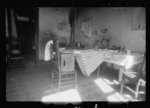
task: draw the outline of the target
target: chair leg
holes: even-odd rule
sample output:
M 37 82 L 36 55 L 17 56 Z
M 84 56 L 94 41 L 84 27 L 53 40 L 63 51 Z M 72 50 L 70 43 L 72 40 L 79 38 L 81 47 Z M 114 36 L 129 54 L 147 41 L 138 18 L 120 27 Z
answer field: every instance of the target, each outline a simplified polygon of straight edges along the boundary
M 59 79 L 57 80 L 59 80 L 58 84 L 58 88 L 57 93 L 59 93 L 60 89 L 61 77 L 61 73 L 59 71 L 58 75 L 59 73 Z
M 135 99 L 139 98 L 138 97 L 138 92 L 136 92 L 135 95 Z
M 97 72 L 97 78 L 99 78 L 99 75 L 100 67 L 99 65 Z
M 53 87 L 54 79 L 54 73 L 53 64 L 51 62 L 51 87 Z
M 51 88 L 53 85 L 54 75 L 52 74 L 54 74 L 52 70 L 51 82 Z
M 123 90 L 124 84 L 125 79 L 121 76 L 121 82 L 120 80 L 121 85 L 120 89 L 120 93 L 123 94 Z
M 141 80 L 138 80 L 138 83 L 137 83 L 135 91 L 136 91 L 135 94 L 135 99 L 139 98 L 138 97 L 139 88 L 141 84 Z
M 77 91 L 77 72 L 76 70 L 75 77 L 75 88 Z
M 118 82 L 121 82 L 122 81 L 122 77 L 124 70 L 125 69 L 120 69 L 119 73 Z

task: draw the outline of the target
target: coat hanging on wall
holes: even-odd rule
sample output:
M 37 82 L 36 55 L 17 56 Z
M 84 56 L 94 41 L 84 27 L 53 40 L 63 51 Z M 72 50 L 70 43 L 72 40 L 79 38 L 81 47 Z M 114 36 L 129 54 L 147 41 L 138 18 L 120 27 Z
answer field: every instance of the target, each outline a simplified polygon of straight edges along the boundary
M 89 20 L 87 21 L 83 21 L 81 26 L 81 30 L 84 34 L 86 36 L 90 38 L 91 36 L 92 27 L 91 26 L 91 21 Z

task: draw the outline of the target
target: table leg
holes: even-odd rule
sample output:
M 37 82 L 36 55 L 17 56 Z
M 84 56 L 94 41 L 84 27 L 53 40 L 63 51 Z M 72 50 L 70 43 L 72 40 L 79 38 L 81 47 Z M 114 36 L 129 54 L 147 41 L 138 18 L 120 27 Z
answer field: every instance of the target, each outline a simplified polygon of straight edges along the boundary
M 124 71 L 124 69 L 120 69 L 119 73 L 118 82 L 121 82 L 122 78 L 122 75 Z
M 97 78 L 99 78 L 99 76 L 100 66 L 98 66 L 97 74 Z

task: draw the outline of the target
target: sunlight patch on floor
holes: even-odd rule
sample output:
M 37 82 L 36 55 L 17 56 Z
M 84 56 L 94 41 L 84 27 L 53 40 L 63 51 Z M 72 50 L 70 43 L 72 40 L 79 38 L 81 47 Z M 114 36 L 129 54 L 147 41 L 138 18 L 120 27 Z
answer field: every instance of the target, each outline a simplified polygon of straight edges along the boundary
M 115 83 L 113 82 L 112 82 L 109 80 L 105 78 L 102 79 L 107 83 L 107 84 L 112 85 Z
M 111 102 L 116 102 L 120 101 L 123 102 L 127 102 L 129 100 L 127 100 L 122 96 L 120 94 L 116 92 L 116 93 L 113 94 L 107 97 L 107 100 Z
M 132 96 L 131 96 L 128 94 L 124 94 L 124 97 L 129 98 L 127 99 L 132 100 Z
M 118 81 L 114 80 L 113 81 L 114 83 L 118 85 L 120 83 Z
M 42 102 L 81 102 L 81 98 L 78 92 L 78 91 L 75 90 L 75 89 L 72 89 L 58 93 L 53 94 L 46 96 L 42 97 Z
M 108 93 L 113 91 L 115 90 L 111 87 L 106 83 L 104 83 L 106 82 L 101 79 L 97 79 L 94 81 L 98 86 L 104 93 Z
M 96 79 L 95 82 L 101 90 L 105 93 L 109 93 L 114 91 L 114 89 L 109 85 L 116 84 L 120 84 L 115 80 L 112 81 L 112 82 L 109 80 L 105 78 L 98 78 L 100 79 Z M 117 101 L 121 102 L 124 102 L 129 101 L 123 97 L 125 96 L 123 96 L 119 93 L 117 92 L 114 93 L 106 97 L 108 101 L 113 102 L 119 102 Z M 129 95 L 128 96 L 129 98 Z

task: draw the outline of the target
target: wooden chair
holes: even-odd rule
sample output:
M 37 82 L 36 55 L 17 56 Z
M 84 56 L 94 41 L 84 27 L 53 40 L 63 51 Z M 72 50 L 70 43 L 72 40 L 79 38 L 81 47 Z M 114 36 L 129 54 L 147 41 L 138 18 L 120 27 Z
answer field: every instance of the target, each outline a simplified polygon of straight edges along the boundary
M 54 39 L 50 39 L 53 41 L 52 47 L 51 45 L 50 52 L 51 50 L 50 55 L 51 56 L 50 59 L 51 57 L 50 62 L 51 71 L 50 69 L 51 73 L 51 77 L 52 75 L 51 80 L 51 85 L 52 87 L 55 83 L 57 85 L 56 83 L 60 82 L 59 81 L 59 71 L 58 67 L 59 69 L 58 64 L 59 61 L 58 60 L 59 53 L 58 55 L 58 50 L 59 46 L 57 46 L 58 44 L 58 40 Z
M 65 53 L 61 53 L 60 56 L 60 60 L 59 75 L 59 92 L 60 90 L 60 89 L 65 88 L 63 89 L 68 88 L 72 88 L 72 87 L 76 89 L 77 87 L 77 72 L 75 70 L 75 59 L 74 54 Z
M 122 75 L 121 82 L 120 81 L 121 85 L 120 91 L 121 95 L 123 93 L 123 89 L 125 88 L 134 94 L 134 98 L 136 101 L 139 95 L 140 94 L 144 94 L 145 92 L 145 82 L 146 84 L 145 79 L 145 75 L 143 75 L 143 70 L 145 62 L 144 56 L 142 61 L 141 59 L 141 62 L 139 62 L 133 66 L 132 67 L 131 69 L 124 69 L 124 71 Z
M 54 43 L 54 45 L 56 53 L 53 57 L 51 61 L 53 62 L 53 63 L 57 68 L 58 69 L 54 69 L 54 66 L 52 66 L 53 70 L 52 68 L 52 85 L 54 81 L 58 82 L 58 90 L 57 90 L 58 92 L 62 90 L 64 90 L 68 88 L 77 88 L 77 72 L 75 70 L 75 59 L 74 54 L 66 53 L 60 53 L 59 50 L 59 44 L 57 39 Z
M 12 41 L 11 46 L 10 44 L 11 47 L 9 51 L 8 50 L 7 59 L 8 67 L 11 68 L 16 68 L 20 67 L 24 68 L 24 64 L 23 61 L 24 59 L 22 55 L 21 55 L 19 42 L 17 40 L 13 40 L 15 41 Z

